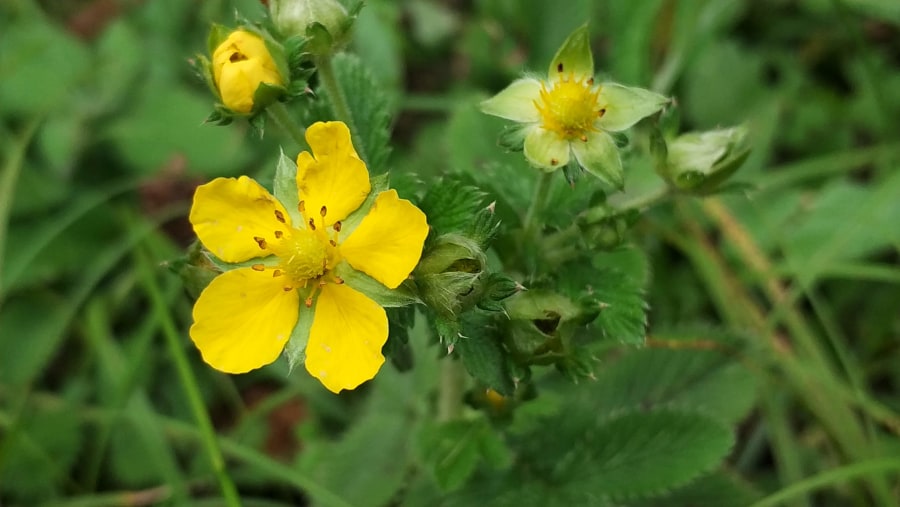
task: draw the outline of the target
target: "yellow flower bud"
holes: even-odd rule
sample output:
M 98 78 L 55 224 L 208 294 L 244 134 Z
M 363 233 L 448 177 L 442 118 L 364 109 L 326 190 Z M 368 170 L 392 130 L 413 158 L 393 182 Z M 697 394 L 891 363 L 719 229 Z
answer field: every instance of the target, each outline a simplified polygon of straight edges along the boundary
M 215 49 L 212 60 L 213 74 L 214 80 L 223 104 L 233 111 L 246 114 L 252 111 L 254 104 L 254 95 L 260 84 L 264 83 L 276 86 L 284 86 L 284 78 L 279 72 L 276 64 L 262 38 L 255 34 L 244 30 L 235 30 Z

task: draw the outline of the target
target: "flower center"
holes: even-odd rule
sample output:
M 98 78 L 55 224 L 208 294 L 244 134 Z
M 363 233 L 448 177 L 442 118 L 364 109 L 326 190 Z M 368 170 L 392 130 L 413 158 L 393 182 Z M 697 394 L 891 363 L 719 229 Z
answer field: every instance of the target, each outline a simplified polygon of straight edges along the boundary
M 308 229 L 294 229 L 290 232 L 290 236 L 285 238 L 281 246 L 279 254 L 282 268 L 287 275 L 297 282 L 309 280 L 322 275 L 325 271 L 327 260 L 327 253 L 326 244 L 317 233 Z
M 552 82 L 549 91 L 543 83 L 539 100 L 534 101 L 540 115 L 542 128 L 555 132 L 565 139 L 581 138 L 588 132 L 594 129 L 593 125 L 596 120 L 603 112 L 598 105 L 599 90 L 593 89 L 593 79 L 575 79 L 573 73 Z

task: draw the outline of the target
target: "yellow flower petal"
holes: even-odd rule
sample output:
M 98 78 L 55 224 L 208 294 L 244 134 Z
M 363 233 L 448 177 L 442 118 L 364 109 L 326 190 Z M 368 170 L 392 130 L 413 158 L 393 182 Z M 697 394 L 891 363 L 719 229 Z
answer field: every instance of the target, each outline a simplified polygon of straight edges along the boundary
M 318 122 L 307 128 L 306 137 L 313 153 L 301 152 L 297 159 L 297 182 L 300 201 L 304 202 L 307 219 L 313 218 L 318 227 L 324 221 L 326 227 L 345 218 L 362 204 L 371 189 L 368 172 L 365 164 L 358 157 L 352 146 L 349 129 L 341 122 Z M 327 208 L 324 220 L 320 214 L 323 206 Z
M 194 324 L 190 327 L 190 335 L 205 361 L 214 368 L 227 373 L 243 373 L 273 362 L 281 352 L 290 336 L 297 321 L 300 301 L 296 290 L 285 291 L 283 287 L 283 277 L 273 277 L 270 271 L 255 271 L 250 268 L 240 268 L 223 273 L 214 279 L 202 292 L 193 309 Z
M 353 268 L 364 272 L 390 288 L 395 288 L 407 278 L 420 259 L 424 242 L 429 230 L 425 214 L 409 201 L 399 198 L 396 190 L 389 190 L 378 194 L 371 209 L 351 235 L 340 246 L 340 252 Z
M 384 361 L 381 350 L 388 336 L 388 320 L 383 308 L 361 293 L 345 285 L 327 284 L 321 291 L 315 306 L 315 313 L 306 350 L 305 367 L 311 375 L 319 379 L 326 388 L 335 393 L 345 389 L 352 389 L 375 376 Z
M 526 135 L 524 143 L 524 153 L 527 160 L 533 165 L 547 172 L 553 171 L 564 167 L 570 159 L 569 150 L 569 142 L 555 132 L 538 127 L 533 127 Z
M 261 249 L 260 244 L 255 238 L 262 238 L 270 242 L 274 240 L 274 230 L 287 231 L 290 226 L 290 217 L 281 204 L 265 189 L 254 180 L 243 175 L 239 178 L 218 178 L 196 189 L 189 218 L 198 237 L 205 247 L 223 261 L 235 263 L 269 255 L 268 251 Z M 280 222 L 278 213 L 284 221 Z

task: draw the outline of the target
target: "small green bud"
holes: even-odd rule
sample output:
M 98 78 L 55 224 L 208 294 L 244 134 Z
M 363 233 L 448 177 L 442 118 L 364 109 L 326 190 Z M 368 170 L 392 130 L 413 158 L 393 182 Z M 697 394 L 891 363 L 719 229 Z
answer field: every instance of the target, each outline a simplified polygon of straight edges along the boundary
M 286 37 L 300 35 L 313 39 L 309 46 L 310 51 L 316 54 L 327 54 L 341 48 L 349 41 L 349 29 L 352 24 L 354 16 L 347 11 L 341 3 L 336 0 L 270 0 L 269 7 L 272 20 L 279 31 Z
M 703 195 L 713 192 L 742 165 L 748 156 L 750 149 L 747 139 L 747 129 L 742 127 L 731 128 L 685 134 L 668 143 L 667 150 L 667 163 L 663 168 L 665 178 L 679 189 Z

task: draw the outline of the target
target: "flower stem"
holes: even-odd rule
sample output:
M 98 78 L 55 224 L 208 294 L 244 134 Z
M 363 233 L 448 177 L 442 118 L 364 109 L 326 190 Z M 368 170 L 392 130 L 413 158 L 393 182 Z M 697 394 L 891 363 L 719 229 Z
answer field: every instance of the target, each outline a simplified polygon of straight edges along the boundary
M 229 507 L 241 507 L 241 503 L 236 487 L 227 473 L 223 456 L 219 447 L 215 430 L 204 405 L 196 379 L 191 369 L 180 339 L 181 335 L 178 331 L 161 290 L 155 279 L 151 264 L 145 252 L 137 250 L 139 274 L 156 316 L 166 339 L 168 349 L 174 361 L 177 372 L 200 432 L 202 441 L 209 458 L 223 496 L 225 505 Z
M 270 118 L 286 133 L 295 141 L 300 148 L 305 148 L 307 145 L 305 138 L 305 128 L 294 120 L 290 114 L 286 106 L 280 102 L 274 102 L 267 107 L 266 111 Z
M 347 101 L 346 96 L 338 81 L 334 68 L 332 55 L 315 58 L 315 63 L 321 87 L 324 88 L 331 103 L 335 119 L 344 122 L 350 130 L 353 137 L 357 139 L 361 139 L 359 131 L 353 117 Z M 354 147 L 359 154 L 362 160 L 369 161 L 362 142 L 354 142 Z
M 450 421 L 458 418 L 462 414 L 463 402 L 463 395 L 465 378 L 460 361 L 448 356 L 441 363 L 437 421 L 442 422 Z
M 535 192 L 532 199 L 523 221 L 523 242 L 530 242 L 533 238 L 531 237 L 535 234 L 536 222 L 536 217 L 544 208 L 549 195 L 549 191 L 552 181 L 553 173 L 549 172 L 543 172 L 535 187 Z

